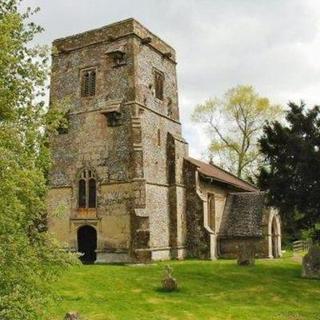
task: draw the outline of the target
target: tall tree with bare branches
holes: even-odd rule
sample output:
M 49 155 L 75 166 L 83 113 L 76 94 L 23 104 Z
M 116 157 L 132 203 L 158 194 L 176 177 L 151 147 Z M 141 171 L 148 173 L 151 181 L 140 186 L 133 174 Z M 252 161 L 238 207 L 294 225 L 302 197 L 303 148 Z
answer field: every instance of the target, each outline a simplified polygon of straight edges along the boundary
M 222 98 L 212 98 L 196 106 L 192 115 L 192 120 L 203 125 L 206 132 L 210 138 L 210 144 L 208 147 L 209 158 L 241 178 L 250 178 L 254 177 L 260 160 L 260 154 L 257 141 L 262 131 L 263 126 L 267 120 L 273 120 L 278 118 L 281 114 L 281 107 L 278 105 L 271 104 L 268 98 L 260 96 L 252 86 L 241 85 L 227 91 Z

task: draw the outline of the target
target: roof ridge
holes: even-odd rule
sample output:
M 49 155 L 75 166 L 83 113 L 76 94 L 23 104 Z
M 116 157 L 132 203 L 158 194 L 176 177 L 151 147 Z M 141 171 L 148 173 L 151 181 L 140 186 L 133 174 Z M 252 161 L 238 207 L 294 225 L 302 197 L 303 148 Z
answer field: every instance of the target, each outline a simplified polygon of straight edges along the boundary
M 258 190 L 256 191 L 252 191 L 236 192 L 230 192 L 227 194 L 231 195 L 235 195 L 242 194 L 240 195 L 253 194 L 267 194 L 267 192 L 265 191 Z
M 251 183 L 250 183 L 243 179 L 238 177 L 232 173 L 214 164 L 209 163 L 202 160 L 199 160 L 195 158 L 189 156 L 185 158 L 195 161 L 196 162 L 204 163 L 203 164 L 211 167 L 221 171 L 224 173 L 237 180 L 240 181 L 248 186 L 257 190 L 257 192 L 259 191 L 258 187 Z
M 211 163 L 206 163 L 209 165 L 217 168 L 234 177 L 237 179 L 238 179 L 250 185 L 251 186 L 256 187 L 255 185 L 241 178 L 240 178 L 234 174 L 222 168 L 221 167 Z

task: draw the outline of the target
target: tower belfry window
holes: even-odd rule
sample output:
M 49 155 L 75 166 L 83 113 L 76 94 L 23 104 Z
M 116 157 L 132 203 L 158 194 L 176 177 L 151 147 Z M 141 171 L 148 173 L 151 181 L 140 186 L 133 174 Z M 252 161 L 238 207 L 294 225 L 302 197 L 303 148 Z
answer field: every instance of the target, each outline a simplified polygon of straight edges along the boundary
M 80 179 L 79 182 L 79 208 L 85 208 L 86 206 L 86 181 L 84 179 Z
M 95 95 L 96 87 L 96 71 L 95 69 L 91 69 L 89 70 L 84 70 L 82 73 L 82 81 L 81 96 L 84 97 L 94 96 Z
M 155 96 L 157 99 L 162 100 L 163 100 L 164 82 L 164 77 L 163 73 L 159 72 L 160 71 L 155 70 L 154 74 Z
M 95 175 L 93 171 L 89 169 L 85 169 L 81 172 L 78 185 L 78 204 L 79 208 L 96 208 L 96 179 Z

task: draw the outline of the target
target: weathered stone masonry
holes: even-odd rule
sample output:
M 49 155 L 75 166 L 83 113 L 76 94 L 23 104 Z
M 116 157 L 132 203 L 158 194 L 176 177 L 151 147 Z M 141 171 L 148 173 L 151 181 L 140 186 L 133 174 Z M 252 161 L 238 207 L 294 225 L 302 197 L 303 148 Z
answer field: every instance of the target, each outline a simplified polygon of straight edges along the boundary
M 77 229 L 84 225 L 91 225 L 96 229 L 98 241 L 97 247 L 98 261 L 128 261 L 170 258 L 170 237 L 168 228 L 170 217 L 169 198 L 179 198 L 184 193 L 173 183 L 169 187 L 167 173 L 167 137 L 169 133 L 178 138 L 183 147 L 179 149 L 181 160 L 186 153 L 186 145 L 181 136 L 181 127 L 179 120 L 175 55 L 174 50 L 134 20 L 131 19 L 102 28 L 54 41 L 57 52 L 53 57 L 51 87 L 51 103 L 65 99 L 70 106 L 68 134 L 60 134 L 52 139 L 54 163 L 50 176 L 51 189 L 48 199 L 50 216 L 49 227 L 68 248 L 78 251 L 77 236 Z M 90 168 L 97 173 L 97 207 L 93 209 L 81 210 L 78 204 L 78 176 L 83 168 Z M 81 97 L 81 75 L 83 70 L 95 69 L 96 77 L 95 96 Z M 157 71 L 164 74 L 164 100 L 155 99 L 154 84 L 154 75 Z M 116 126 L 108 126 L 108 116 L 115 111 L 120 115 L 120 124 Z M 56 204 L 59 203 L 60 214 L 55 214 Z
M 200 173 L 200 165 L 189 158 L 187 144 L 181 134 L 179 114 L 175 50 L 132 18 L 104 27 L 54 41 L 56 50 L 52 60 L 51 92 L 50 96 L 51 104 L 63 101 L 70 107 L 67 114 L 69 126 L 51 139 L 51 147 L 53 154 L 53 166 L 50 173 L 50 191 L 48 197 L 48 227 L 68 250 L 85 252 L 94 250 L 90 257 L 97 262 L 141 262 L 190 256 L 213 259 L 219 255 L 219 231 L 227 199 L 230 192 L 257 192 L 257 189 L 218 168 L 205 174 Z M 272 242 L 272 231 L 269 226 L 268 244 Z M 234 178 L 238 185 L 229 182 Z M 211 196 L 209 206 L 207 196 Z M 249 215 L 256 212 L 248 210 Z

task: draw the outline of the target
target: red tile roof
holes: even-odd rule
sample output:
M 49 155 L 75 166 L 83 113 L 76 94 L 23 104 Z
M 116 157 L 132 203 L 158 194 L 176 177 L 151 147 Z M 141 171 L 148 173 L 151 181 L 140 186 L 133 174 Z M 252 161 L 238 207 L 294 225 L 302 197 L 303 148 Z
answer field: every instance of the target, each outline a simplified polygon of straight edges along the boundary
M 242 190 L 247 191 L 258 192 L 256 191 L 260 190 L 253 185 L 245 181 L 215 165 L 206 163 L 202 161 L 189 157 L 185 159 L 194 165 L 197 166 L 198 170 L 202 175 L 213 178 L 216 181 L 231 185 Z

